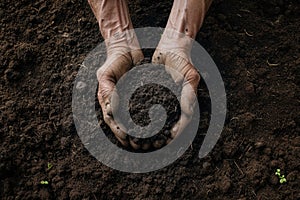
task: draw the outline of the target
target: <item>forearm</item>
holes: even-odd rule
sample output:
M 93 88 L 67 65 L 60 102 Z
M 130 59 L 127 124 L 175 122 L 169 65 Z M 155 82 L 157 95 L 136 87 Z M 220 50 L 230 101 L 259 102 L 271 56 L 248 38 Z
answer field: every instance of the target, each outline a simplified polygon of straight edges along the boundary
M 133 28 L 128 9 L 127 0 L 88 0 L 89 3 L 97 20 L 99 25 L 100 31 L 104 39 L 107 48 L 107 52 L 109 56 L 113 54 L 123 54 L 127 52 L 130 52 L 133 58 L 134 64 L 138 63 L 143 58 L 142 54 L 140 50 L 140 46 Z
M 201 27 L 206 13 L 208 9 L 211 4 L 212 0 L 174 0 L 173 6 L 170 14 L 168 22 L 166 27 L 167 29 L 174 30 L 178 32 L 183 33 L 191 38 L 195 39 L 196 36 Z
M 89 3 L 99 24 L 99 27 L 102 35 L 104 39 L 108 39 L 115 35 L 116 35 L 128 30 L 133 29 L 132 23 L 129 14 L 128 9 L 127 0 L 88 0 Z

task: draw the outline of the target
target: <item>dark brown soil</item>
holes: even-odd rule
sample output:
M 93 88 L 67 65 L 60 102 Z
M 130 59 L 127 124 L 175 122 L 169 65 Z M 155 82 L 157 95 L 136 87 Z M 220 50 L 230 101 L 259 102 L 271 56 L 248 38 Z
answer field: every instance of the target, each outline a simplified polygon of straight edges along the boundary
M 167 74 L 165 70 L 163 65 L 155 65 L 146 63 L 140 66 L 136 66 L 135 70 L 140 71 L 139 76 L 130 76 L 131 81 L 127 81 L 133 84 L 125 84 L 123 83 L 130 78 L 125 78 L 120 80 L 120 86 L 118 90 L 129 91 L 132 86 L 133 85 L 139 86 L 136 91 L 132 91 L 133 95 L 130 97 L 128 92 L 119 100 L 122 104 L 118 107 L 123 107 L 118 109 L 121 117 L 122 117 L 122 112 L 126 111 L 126 99 L 128 99 L 128 110 L 133 121 L 136 125 L 141 126 L 145 126 L 150 125 L 151 121 L 149 113 L 150 109 L 153 105 L 158 104 L 164 107 L 167 115 L 166 121 L 163 127 L 155 136 L 149 137 L 146 139 L 139 139 L 135 137 L 131 137 L 135 142 L 141 145 L 145 144 L 153 144 L 155 141 L 161 146 L 165 145 L 168 140 L 171 139 L 171 135 L 170 130 L 173 125 L 178 121 L 180 114 L 180 105 L 178 99 L 180 99 L 180 92 L 182 87 L 176 85 L 169 74 Z M 133 127 L 133 122 L 128 132 L 136 133 L 140 135 L 144 134 L 137 126 Z M 161 117 L 158 112 L 152 116 L 154 120 L 155 119 L 163 121 Z M 169 85 L 168 88 L 154 83 L 158 83 L 159 80 L 164 80 L 164 85 Z M 152 74 L 146 73 L 146 70 L 143 74 L 141 70 L 147 68 L 151 68 Z M 150 75 L 152 84 L 141 84 L 141 82 L 146 82 Z M 173 93 L 170 89 L 174 89 Z M 152 145 L 149 146 L 153 147 Z
M 209 12 L 197 39 L 207 50 L 216 62 L 224 79 L 228 100 L 228 113 L 225 127 L 220 139 L 214 149 L 206 158 L 199 160 L 197 155 L 208 118 L 208 109 L 197 137 L 189 150 L 175 163 L 161 170 L 145 174 L 134 174 L 124 173 L 108 168 L 92 157 L 84 147 L 75 130 L 71 108 L 73 83 L 81 64 L 88 53 L 102 41 L 95 18 L 85 0 L 39 1 L 22 0 L 18 1 L 2 0 L 0 4 L 1 51 L 0 62 L 1 89 L 0 126 L 1 140 L 0 155 L 0 199 L 188 199 L 300 199 L 300 127 L 299 108 L 300 22 L 300 4 L 298 0 L 256 0 L 252 1 L 222 0 L 215 0 Z M 157 2 L 137 0 L 129 3 L 135 27 L 157 26 L 164 27 L 172 4 L 171 0 Z M 199 104 L 210 105 L 203 81 L 199 87 Z M 286 177 L 287 183 L 281 185 L 274 173 L 278 167 Z M 49 181 L 46 185 L 39 184 L 42 181 Z M 53 165 L 49 170 L 48 163 Z

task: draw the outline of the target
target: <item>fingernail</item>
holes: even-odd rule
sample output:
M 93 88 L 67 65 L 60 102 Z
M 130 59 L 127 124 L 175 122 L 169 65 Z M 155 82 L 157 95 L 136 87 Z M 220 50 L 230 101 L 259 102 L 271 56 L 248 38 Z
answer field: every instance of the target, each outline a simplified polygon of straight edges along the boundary
M 161 148 L 164 144 L 166 142 L 163 140 L 157 140 L 153 143 L 153 147 L 157 149 Z

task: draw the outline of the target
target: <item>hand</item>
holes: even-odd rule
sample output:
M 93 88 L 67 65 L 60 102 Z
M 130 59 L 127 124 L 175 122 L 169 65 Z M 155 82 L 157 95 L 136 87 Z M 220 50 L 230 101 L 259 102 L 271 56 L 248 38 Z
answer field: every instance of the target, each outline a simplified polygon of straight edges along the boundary
M 99 83 L 98 94 L 98 98 L 100 105 L 102 109 L 103 115 L 104 120 L 110 128 L 116 137 L 121 143 L 124 146 L 128 146 L 128 141 L 126 131 L 124 127 L 120 127 L 116 122 L 112 115 L 112 106 L 118 107 L 118 97 L 117 93 L 113 93 L 116 84 L 119 79 L 128 71 L 135 65 L 141 62 L 144 58 L 143 54 L 141 50 L 133 50 L 131 51 L 129 47 L 119 42 L 112 43 L 107 43 L 107 59 L 103 65 L 98 69 L 97 74 L 97 78 Z M 111 97 L 114 96 L 114 98 Z M 114 100 L 114 102 L 111 101 Z
M 155 52 L 152 58 L 152 62 L 156 64 L 161 64 L 165 65 L 166 71 L 171 75 L 173 80 L 178 84 L 182 84 L 183 88 L 181 94 L 181 98 L 180 103 L 182 112 L 179 120 L 170 130 L 172 139 L 179 135 L 190 122 L 193 114 L 196 101 L 196 97 L 197 87 L 199 83 L 200 79 L 200 75 L 192 64 L 190 56 L 190 52 L 192 44 L 192 39 L 189 37 L 172 30 L 165 30 L 165 31 Z
M 212 1 L 213 0 L 203 0 L 205 1 L 193 0 L 186 1 L 180 0 L 174 0 L 173 6 L 169 17 L 167 25 L 157 48 L 152 58 L 152 63 L 163 64 L 166 66 L 166 71 L 170 73 L 175 82 L 182 83 L 183 88 L 180 102 L 182 111 L 180 119 L 171 129 L 171 135 L 173 138 L 179 135 L 190 122 L 193 114 L 196 98 L 197 87 L 200 80 L 200 77 L 197 71 L 191 62 L 190 53 L 193 41 L 201 27 L 206 13 Z
M 98 97 L 100 105 L 102 109 L 104 120 L 109 126 L 116 137 L 124 146 L 128 146 L 126 131 L 123 127 L 119 127 L 112 115 L 112 105 L 117 106 L 118 102 L 111 102 L 113 95 L 115 100 L 118 101 L 117 93 L 113 94 L 114 88 L 117 81 L 128 71 L 135 65 L 142 61 L 144 57 L 141 50 L 136 36 L 133 30 L 133 26 L 129 14 L 128 6 L 126 0 L 88 0 L 92 10 L 98 22 L 101 33 L 105 41 L 107 49 L 107 61 L 101 66 L 97 72 L 97 76 L 99 83 Z

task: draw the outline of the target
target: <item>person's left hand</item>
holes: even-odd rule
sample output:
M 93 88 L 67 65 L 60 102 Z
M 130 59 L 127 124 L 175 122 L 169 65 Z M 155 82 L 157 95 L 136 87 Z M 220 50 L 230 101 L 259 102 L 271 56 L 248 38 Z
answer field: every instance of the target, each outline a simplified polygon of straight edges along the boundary
M 200 76 L 198 72 L 191 62 L 190 54 L 190 50 L 192 42 L 192 39 L 187 36 L 183 37 L 179 33 L 180 37 L 176 36 L 177 34 L 171 31 L 170 33 L 163 35 L 161 40 L 152 58 L 152 62 L 156 64 L 161 64 L 165 65 L 166 70 L 172 77 L 175 82 L 182 85 L 181 99 L 180 102 L 182 112 L 179 120 L 170 130 L 172 139 L 179 135 L 190 122 L 194 111 L 195 104 L 197 100 L 196 96 L 197 90 L 198 85 L 200 80 Z

